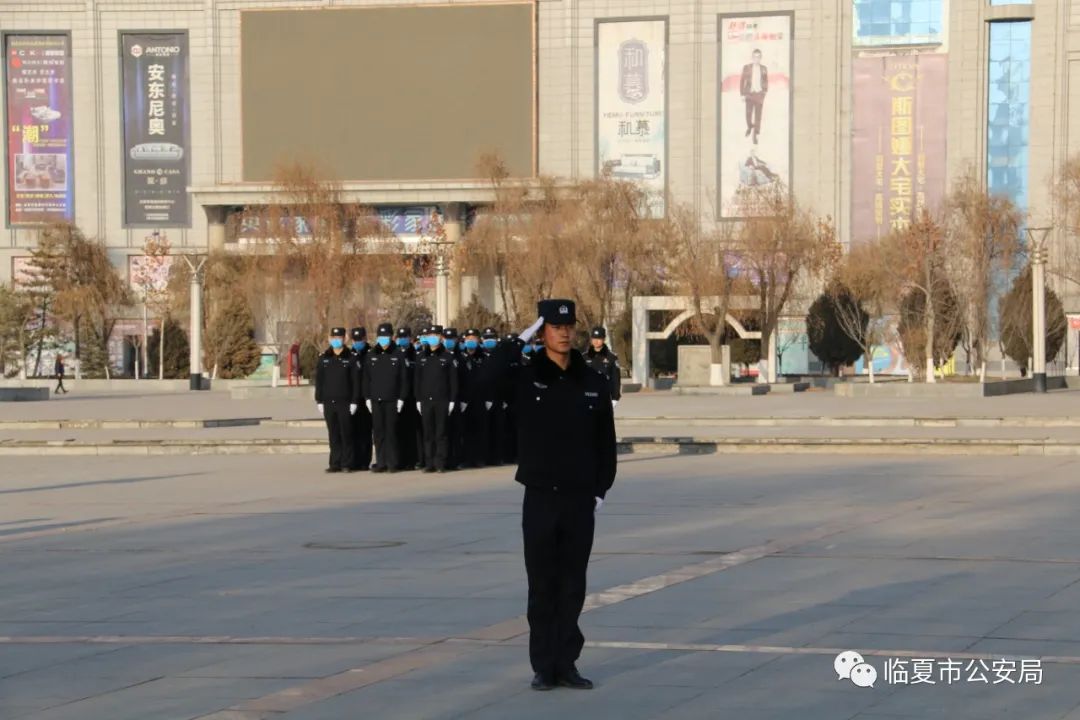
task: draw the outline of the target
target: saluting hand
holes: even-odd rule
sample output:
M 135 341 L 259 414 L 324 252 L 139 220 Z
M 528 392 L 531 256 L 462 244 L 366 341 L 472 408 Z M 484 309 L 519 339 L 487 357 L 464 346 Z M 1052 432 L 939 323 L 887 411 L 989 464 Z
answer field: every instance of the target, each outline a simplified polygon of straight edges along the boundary
M 527 343 L 531 339 L 544 323 L 544 319 L 541 315 L 533 324 L 519 334 L 519 339 Z

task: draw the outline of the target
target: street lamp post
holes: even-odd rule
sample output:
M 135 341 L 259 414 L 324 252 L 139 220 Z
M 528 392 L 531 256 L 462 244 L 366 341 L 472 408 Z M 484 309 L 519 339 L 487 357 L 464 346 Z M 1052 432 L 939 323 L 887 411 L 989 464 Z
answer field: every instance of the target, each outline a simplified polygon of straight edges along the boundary
M 1045 240 L 1051 228 L 1047 227 L 1025 229 L 1028 236 L 1032 267 L 1033 323 L 1033 376 L 1035 393 L 1046 393 L 1046 325 L 1045 302 L 1045 273 L 1046 255 Z
M 201 365 L 202 347 L 201 327 L 202 313 L 202 270 L 206 261 L 206 257 L 202 257 L 196 264 L 188 255 L 183 256 L 191 271 L 190 294 L 190 323 L 189 390 L 202 390 L 202 369 Z

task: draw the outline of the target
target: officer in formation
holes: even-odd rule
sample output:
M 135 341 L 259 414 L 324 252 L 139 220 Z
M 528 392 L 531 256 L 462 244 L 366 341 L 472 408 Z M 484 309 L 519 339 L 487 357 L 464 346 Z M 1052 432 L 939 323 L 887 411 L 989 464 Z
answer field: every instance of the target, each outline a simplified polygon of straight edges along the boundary
M 618 361 L 618 356 L 606 346 L 606 329 L 601 326 L 595 326 L 591 332 L 590 345 L 585 354 L 585 360 L 590 367 L 605 377 L 609 384 L 609 390 L 614 409 L 621 397 L 621 371 Z
M 522 408 L 514 386 L 506 381 L 532 365 L 546 353 L 543 334 L 520 338 L 512 332 L 500 340 L 494 327 L 466 329 L 460 347 L 457 329 L 430 324 L 415 335 L 409 327 L 394 328 L 386 322 L 378 327 L 376 343 L 369 346 L 365 327 L 351 328 L 351 344 L 345 345 L 344 328 L 333 328 L 329 349 L 320 357 L 316 375 L 316 398 L 330 435 L 331 457 L 327 472 L 352 471 L 394 472 L 410 469 L 444 472 L 461 468 L 479 468 L 517 462 Z M 607 346 L 605 328 L 595 327 L 583 361 L 604 378 L 614 408 L 620 397 L 620 371 L 617 357 Z M 340 377 L 343 363 L 352 365 L 346 377 Z
M 352 472 L 354 462 L 353 419 L 361 399 L 361 383 L 354 352 L 345 346 L 345 327 L 333 327 L 330 333 L 329 346 L 318 360 L 315 376 L 315 399 L 318 411 L 323 416 L 328 431 L 330 451 L 327 473 Z
M 580 675 L 576 665 L 585 641 L 578 624 L 586 593 L 586 572 L 593 542 L 596 515 L 616 477 L 616 449 L 613 409 L 608 379 L 591 369 L 582 354 L 571 347 L 576 319 L 575 304 L 569 300 L 543 300 L 538 305 L 539 320 L 522 333 L 514 345 L 504 345 L 489 360 L 512 388 L 518 427 L 517 481 L 525 486 L 522 525 L 528 586 L 527 617 L 530 629 L 529 653 L 534 675 L 531 687 L 542 692 L 560 686 L 591 690 L 593 683 Z M 519 348 L 523 349 L 538 332 L 544 344 L 516 366 L 512 362 Z

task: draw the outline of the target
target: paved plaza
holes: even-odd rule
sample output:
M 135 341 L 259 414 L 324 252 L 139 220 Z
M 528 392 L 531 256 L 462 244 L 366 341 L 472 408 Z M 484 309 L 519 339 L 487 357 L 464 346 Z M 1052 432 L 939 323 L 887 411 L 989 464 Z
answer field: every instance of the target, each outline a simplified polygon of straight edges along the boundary
M 599 515 L 584 628 L 588 642 L 579 667 L 598 684 L 594 691 L 530 692 L 520 531 L 521 492 L 507 467 L 441 476 L 323 476 L 321 456 L 9 457 L 0 481 L 0 717 L 4 720 L 215 720 L 381 718 L 741 718 L 745 719 L 1080 718 L 1080 496 L 1075 489 L 1080 459 L 1039 457 L 623 456 L 616 486 Z M 879 677 L 872 688 L 837 679 L 833 661 L 840 650 L 858 651 Z M 911 683 L 914 658 L 932 663 L 932 683 Z M 909 668 L 909 677 L 885 677 L 889 665 Z

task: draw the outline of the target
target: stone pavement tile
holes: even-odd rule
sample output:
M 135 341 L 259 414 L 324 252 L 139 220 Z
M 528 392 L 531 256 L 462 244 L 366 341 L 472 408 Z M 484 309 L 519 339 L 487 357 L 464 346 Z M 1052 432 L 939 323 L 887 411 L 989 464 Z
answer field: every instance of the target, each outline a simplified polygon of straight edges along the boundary
M 52 645 L 24 644 L 2 644 L 0 648 L 0 680 L 22 673 L 48 668 L 89 656 L 96 656 L 115 651 L 117 646 L 95 645 Z M 1 626 L 0 632 L 5 632 Z
M 956 636 L 912 634 L 901 634 L 885 632 L 869 633 L 859 633 L 839 631 L 825 635 L 814 641 L 814 646 L 819 647 L 851 649 L 856 651 L 865 650 L 899 650 L 922 651 L 929 653 L 963 652 L 982 638 L 974 636 Z
M 213 662 L 197 665 L 176 675 L 183 677 L 214 678 L 316 678 L 328 676 L 416 649 L 420 645 L 410 644 L 371 644 L 325 645 L 277 645 L 235 646 L 223 657 Z
M 983 717 L 1057 719 L 1068 713 L 1080 703 L 1080 668 L 1045 665 L 1043 685 L 1027 684 L 1023 685 L 968 683 L 963 676 L 960 683 L 927 685 L 892 686 L 893 692 L 879 700 L 869 709 L 873 712 L 917 715 L 924 718 L 979 718 Z M 869 692 L 876 694 L 877 686 Z
M 195 717 L 230 705 L 247 698 L 256 697 L 278 690 L 291 682 L 282 680 L 163 678 L 124 688 L 52 707 L 26 716 L 31 720 L 87 720 L 91 718 L 107 718 L 111 720 L 168 720 Z
M 960 605 L 950 608 L 922 608 L 916 599 L 913 607 L 909 605 L 871 610 L 861 614 L 843 627 L 843 631 L 849 633 L 886 633 L 900 635 L 944 635 L 984 637 L 990 634 L 1018 614 L 1015 608 L 988 608 L 984 607 L 968 608 Z
M 586 667 L 594 677 L 602 677 L 606 686 L 610 684 L 633 686 L 670 686 L 693 687 L 705 689 L 719 687 L 744 675 L 774 660 L 779 656 L 756 653 L 646 651 L 635 657 L 633 664 L 613 658 L 608 661 Z
M 1061 657 L 1080 658 L 1080 642 L 1071 641 L 1003 639 L 992 637 L 982 639 L 968 648 L 968 652 L 1008 656 L 1038 657 L 1051 656 Z
M 1080 616 L 1074 611 L 1047 611 L 1043 612 L 1024 612 L 993 630 L 992 637 L 996 639 L 1049 640 L 1068 642 L 1080 642 Z

